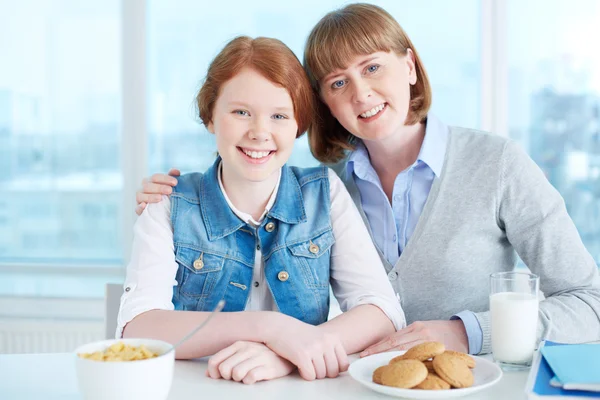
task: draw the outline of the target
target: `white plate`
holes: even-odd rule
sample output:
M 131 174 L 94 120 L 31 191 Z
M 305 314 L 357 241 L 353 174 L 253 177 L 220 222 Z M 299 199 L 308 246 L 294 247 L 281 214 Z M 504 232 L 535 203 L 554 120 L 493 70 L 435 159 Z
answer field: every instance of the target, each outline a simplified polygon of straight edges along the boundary
M 476 367 L 472 370 L 474 375 L 474 385 L 468 388 L 445 390 L 435 390 L 403 389 L 386 386 L 372 382 L 372 376 L 373 372 L 377 367 L 388 364 L 392 358 L 404 353 L 404 351 L 395 351 L 376 354 L 354 361 L 349 368 L 349 373 L 355 380 L 374 391 L 392 396 L 413 399 L 440 399 L 460 397 L 472 394 L 490 387 L 498 382 L 502 376 L 502 371 L 495 363 L 481 357 L 472 356 L 476 362 Z

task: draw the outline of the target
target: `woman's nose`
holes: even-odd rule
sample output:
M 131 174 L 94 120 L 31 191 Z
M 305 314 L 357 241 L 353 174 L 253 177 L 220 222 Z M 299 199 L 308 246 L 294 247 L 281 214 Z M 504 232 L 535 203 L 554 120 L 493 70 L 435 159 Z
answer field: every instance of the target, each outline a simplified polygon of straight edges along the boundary
M 355 80 L 353 83 L 354 90 L 353 93 L 353 98 L 354 102 L 359 103 L 366 102 L 371 95 L 372 91 L 371 87 L 368 83 L 361 80 Z

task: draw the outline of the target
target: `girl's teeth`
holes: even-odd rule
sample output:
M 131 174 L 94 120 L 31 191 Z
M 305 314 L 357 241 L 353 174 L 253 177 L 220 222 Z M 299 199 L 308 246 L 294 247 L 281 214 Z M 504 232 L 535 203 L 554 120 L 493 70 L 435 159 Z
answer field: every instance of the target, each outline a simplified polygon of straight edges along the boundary
M 364 113 L 359 115 L 363 118 L 367 118 L 375 115 L 379 113 L 385 106 L 386 105 L 382 104 L 380 105 L 375 107 L 370 110 L 369 110 Z
M 244 153 L 248 156 L 254 159 L 259 159 L 267 156 L 271 153 L 270 152 L 266 152 L 248 151 L 244 150 Z

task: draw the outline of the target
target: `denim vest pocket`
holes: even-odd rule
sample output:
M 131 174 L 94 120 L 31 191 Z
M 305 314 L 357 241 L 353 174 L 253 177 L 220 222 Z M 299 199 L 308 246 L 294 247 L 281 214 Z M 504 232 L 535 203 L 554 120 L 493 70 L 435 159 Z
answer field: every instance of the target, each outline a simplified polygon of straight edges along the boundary
M 329 230 L 308 240 L 288 245 L 289 249 L 300 268 L 309 287 L 322 289 L 329 287 L 330 250 L 335 241 L 332 231 Z
M 224 264 L 225 258 L 214 254 L 204 252 L 200 249 L 178 246 L 176 252 L 176 260 L 180 266 L 181 275 L 177 275 L 181 277 L 180 288 L 180 294 L 190 297 L 208 297 L 211 293 L 221 274 Z M 196 262 L 200 259 L 200 263 Z

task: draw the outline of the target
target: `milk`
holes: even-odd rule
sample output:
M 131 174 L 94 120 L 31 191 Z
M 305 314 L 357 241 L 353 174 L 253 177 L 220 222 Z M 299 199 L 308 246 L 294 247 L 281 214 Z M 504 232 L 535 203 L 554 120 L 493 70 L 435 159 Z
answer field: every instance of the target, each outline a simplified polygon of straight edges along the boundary
M 536 334 L 539 304 L 536 296 L 528 293 L 508 292 L 501 292 L 490 295 L 491 330 L 492 350 L 494 359 L 502 362 L 519 364 L 527 363 L 531 360 L 536 344 Z

